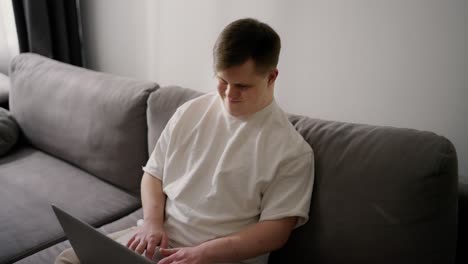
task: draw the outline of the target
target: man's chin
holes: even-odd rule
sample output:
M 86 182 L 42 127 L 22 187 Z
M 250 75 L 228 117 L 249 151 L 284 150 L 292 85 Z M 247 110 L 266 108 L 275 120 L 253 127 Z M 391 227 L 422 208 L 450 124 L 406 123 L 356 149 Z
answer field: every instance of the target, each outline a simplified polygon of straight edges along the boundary
M 228 110 L 229 114 L 235 117 L 240 117 L 244 115 L 240 112 L 236 111 L 235 111 L 231 109 L 228 108 Z
M 226 105 L 226 108 L 230 115 L 234 116 L 235 117 L 240 117 L 244 115 L 243 111 L 240 110 L 242 109 L 238 109 L 238 108 L 234 106 L 234 107 L 230 105 Z

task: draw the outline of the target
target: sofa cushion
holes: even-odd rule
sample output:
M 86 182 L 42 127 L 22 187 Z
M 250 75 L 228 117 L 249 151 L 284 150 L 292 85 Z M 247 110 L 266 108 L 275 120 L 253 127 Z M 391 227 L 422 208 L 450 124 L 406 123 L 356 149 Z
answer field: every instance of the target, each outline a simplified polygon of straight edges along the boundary
M 0 159 L 0 185 L 2 189 L 0 193 L 0 239 L 1 243 L 0 258 L 0 264 L 16 260 L 43 249 L 64 239 L 64 234 L 50 206 L 51 203 L 55 204 L 94 226 L 99 226 L 119 218 L 133 211 L 141 205 L 139 199 L 111 185 L 104 182 L 76 167 L 33 148 L 21 146 L 8 155 Z
M 163 87 L 154 93 L 151 94 L 148 101 L 148 111 L 147 115 L 148 119 L 148 152 L 152 153 L 156 143 L 166 124 L 177 109 L 180 106 L 186 102 L 202 95 L 203 93 L 190 89 L 184 88 L 177 86 L 166 86 L 168 87 Z
M 92 71 L 62 63 L 34 54 L 21 54 L 13 59 L 10 71 L 11 84 L 10 108 L 26 138 L 36 147 L 50 154 L 72 163 L 92 174 L 127 190 L 138 192 L 142 173 L 141 166 L 145 164 L 148 158 L 147 145 L 146 105 L 149 94 L 157 89 L 157 84 L 149 82 L 139 81 Z
M 59 243 L 25 258 L 15 263 L 16 264 L 47 264 L 54 263 L 55 258 L 64 250 L 72 246 L 68 240 Z M 124 217 L 111 223 L 105 225 L 99 228 L 102 233 L 107 234 L 113 233 L 118 231 L 123 230 L 136 225 L 137 220 L 143 218 L 143 212 L 141 208 Z
M 315 151 L 315 181 L 308 223 L 294 231 L 285 247 L 271 255 L 270 263 L 449 263 L 453 263 L 455 254 L 457 230 L 457 159 L 453 145 L 446 139 L 432 133 L 413 130 L 326 121 L 291 115 L 290 120 Z
M 17 124 L 13 117 L 11 116 L 10 112 L 5 109 L 0 108 L 0 157 L 7 153 L 16 143 L 18 139 L 19 133 L 19 129 Z

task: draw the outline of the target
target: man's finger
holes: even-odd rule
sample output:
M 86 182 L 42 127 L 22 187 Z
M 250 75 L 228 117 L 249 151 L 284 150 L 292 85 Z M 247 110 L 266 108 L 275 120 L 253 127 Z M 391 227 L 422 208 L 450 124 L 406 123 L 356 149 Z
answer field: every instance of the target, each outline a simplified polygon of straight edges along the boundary
M 136 237 L 136 234 L 134 234 L 127 243 L 126 245 L 129 249 L 130 246 L 134 241 Z
M 165 258 L 161 259 L 161 260 L 156 263 L 158 264 L 167 264 L 171 263 L 169 259 L 168 261 L 167 258 Z
M 173 255 L 170 255 L 172 256 L 164 256 L 164 258 L 157 263 L 160 264 L 171 264 L 175 262 L 176 261 L 175 257 L 177 256 Z M 161 250 L 169 250 L 167 249 L 160 249 L 160 251 L 162 255 L 163 253 L 162 254 Z
M 163 233 L 161 240 L 161 242 L 160 247 L 163 248 L 167 248 L 168 246 L 168 235 L 167 237 L 166 233 Z
M 180 250 L 181 249 L 176 248 L 172 249 L 160 248 L 160 253 L 165 257 L 171 256 L 172 255 Z
M 145 256 L 150 259 L 152 259 L 154 255 L 156 246 L 157 246 L 157 242 L 156 244 L 153 240 L 150 240 L 147 245 L 146 250 Z
M 136 247 L 138 246 L 140 242 L 139 238 L 136 238 L 131 244 L 129 248 L 130 249 L 134 251 L 135 251 Z
M 145 250 L 147 245 L 147 241 L 145 240 L 141 240 L 143 241 L 140 241 L 139 245 L 136 247 L 135 252 L 141 255 L 144 251 Z

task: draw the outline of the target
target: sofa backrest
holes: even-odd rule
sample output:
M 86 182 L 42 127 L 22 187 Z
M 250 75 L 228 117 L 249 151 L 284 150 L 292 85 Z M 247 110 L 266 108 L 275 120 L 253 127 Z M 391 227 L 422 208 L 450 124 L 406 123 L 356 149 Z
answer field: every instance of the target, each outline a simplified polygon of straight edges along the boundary
M 315 180 L 308 223 L 294 231 L 286 245 L 271 254 L 269 263 L 331 263 L 335 264 L 346 263 L 453 263 L 455 255 L 457 228 L 457 159 L 454 147 L 447 139 L 432 133 L 408 129 L 335 122 L 293 115 L 289 115 L 290 121 L 314 150 L 315 160 Z M 160 89 L 149 98 L 149 148 L 150 152 L 169 118 L 181 104 L 201 94 L 192 90 L 173 87 Z
M 310 212 L 310 220 L 306 225 L 294 231 L 286 246 L 273 254 L 270 263 L 381 263 L 454 263 L 457 235 L 457 159 L 454 147 L 450 141 L 433 133 L 407 129 L 336 122 L 291 115 L 290 120 L 299 132 L 312 147 L 315 154 L 315 182 Z
M 35 147 L 54 156 L 69 162 L 86 171 L 102 179 L 122 188 L 135 193 L 139 192 L 140 180 L 143 173 L 141 167 L 148 161 L 146 112 L 148 95 L 157 89 L 158 85 L 154 83 L 135 80 L 89 70 L 62 63 L 34 54 L 21 54 L 12 61 L 10 72 L 11 81 L 10 106 L 12 114 L 16 119 L 26 139 Z

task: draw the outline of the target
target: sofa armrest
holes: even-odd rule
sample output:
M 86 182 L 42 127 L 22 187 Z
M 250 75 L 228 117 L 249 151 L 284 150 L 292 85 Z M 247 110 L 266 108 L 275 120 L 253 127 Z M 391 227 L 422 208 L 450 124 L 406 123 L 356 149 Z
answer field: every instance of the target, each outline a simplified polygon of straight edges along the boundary
M 458 232 L 457 253 L 457 263 L 468 263 L 468 251 L 466 250 L 468 247 L 468 177 L 460 176 L 459 184 L 458 189 L 459 196 L 458 203 Z

